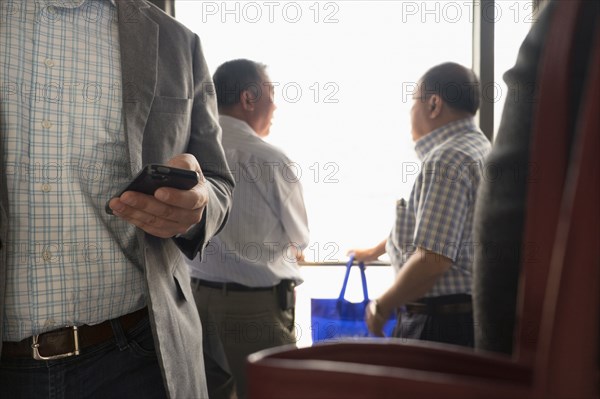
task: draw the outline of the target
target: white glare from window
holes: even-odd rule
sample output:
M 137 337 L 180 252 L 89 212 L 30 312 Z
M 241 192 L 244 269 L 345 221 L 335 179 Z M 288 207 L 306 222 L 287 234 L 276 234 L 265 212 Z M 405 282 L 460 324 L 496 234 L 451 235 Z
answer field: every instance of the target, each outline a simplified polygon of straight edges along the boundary
M 237 58 L 247 58 L 267 64 L 270 77 L 276 83 L 275 100 L 278 107 L 268 141 L 282 148 L 294 162 L 304 188 L 312 240 L 305 252 L 306 260 L 316 262 L 345 261 L 347 249 L 375 244 L 387 236 L 393 222 L 396 199 L 408 196 L 419 166 L 410 135 L 409 111 L 415 83 L 429 67 L 451 60 L 471 67 L 473 6 L 466 1 L 211 1 L 177 0 L 177 18 L 200 36 L 210 71 L 225 61 Z

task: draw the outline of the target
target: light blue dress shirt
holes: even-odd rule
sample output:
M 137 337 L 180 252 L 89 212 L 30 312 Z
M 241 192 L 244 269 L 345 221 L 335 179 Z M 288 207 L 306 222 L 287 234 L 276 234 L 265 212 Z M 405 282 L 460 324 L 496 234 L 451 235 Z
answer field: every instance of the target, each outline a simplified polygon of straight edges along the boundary
M 308 246 L 309 235 L 308 224 L 301 183 L 297 173 L 296 165 L 279 149 L 261 139 L 246 122 L 227 116 L 220 116 L 220 122 L 223 132 L 222 142 L 227 160 L 236 182 L 232 209 L 227 224 L 206 248 L 203 258 L 189 261 L 191 277 L 216 282 L 233 282 L 252 287 L 269 287 L 277 284 L 283 279 L 292 279 L 298 284 L 303 282 L 292 246 L 301 250 Z

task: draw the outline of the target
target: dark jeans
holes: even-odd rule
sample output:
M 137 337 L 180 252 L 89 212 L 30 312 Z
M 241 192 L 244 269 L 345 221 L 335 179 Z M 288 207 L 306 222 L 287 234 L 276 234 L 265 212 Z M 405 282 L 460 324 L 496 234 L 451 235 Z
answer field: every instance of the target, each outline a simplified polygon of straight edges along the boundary
M 425 303 L 431 306 L 431 310 L 423 313 L 399 313 L 398 320 L 394 333 L 394 337 L 414 339 L 452 344 L 470 347 L 474 347 L 474 324 L 472 311 L 460 313 L 441 313 L 435 311 L 435 306 L 447 304 L 466 303 L 470 303 L 471 299 L 470 296 L 460 294 L 441 297 L 424 299 L 418 302 Z
M 112 322 L 112 327 L 116 337 L 111 340 L 82 350 L 80 355 L 60 360 L 42 361 L 26 358 L 4 359 L 0 360 L 0 390 L 2 398 L 78 398 L 165 398 L 166 394 L 155 350 L 148 317 L 142 321 L 126 335 L 118 322 Z

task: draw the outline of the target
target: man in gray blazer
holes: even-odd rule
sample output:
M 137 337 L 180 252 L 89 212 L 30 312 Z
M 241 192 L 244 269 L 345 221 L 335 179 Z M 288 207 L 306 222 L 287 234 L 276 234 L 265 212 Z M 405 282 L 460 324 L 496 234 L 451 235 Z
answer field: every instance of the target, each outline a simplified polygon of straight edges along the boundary
M 202 351 L 202 329 L 191 291 L 187 268 L 178 249 L 192 259 L 223 226 L 229 210 L 233 183 L 221 147 L 213 85 L 197 37 L 147 1 L 81 0 L 67 2 L 4 2 L 0 30 L 0 80 L 6 90 L 0 90 L 0 390 L 6 397 L 47 397 L 52 393 L 62 397 L 146 397 L 199 398 L 207 396 Z M 161 187 L 153 196 L 130 191 L 109 202 L 114 216 L 103 212 L 106 201 L 145 164 L 158 163 L 197 171 L 201 182 L 188 191 Z

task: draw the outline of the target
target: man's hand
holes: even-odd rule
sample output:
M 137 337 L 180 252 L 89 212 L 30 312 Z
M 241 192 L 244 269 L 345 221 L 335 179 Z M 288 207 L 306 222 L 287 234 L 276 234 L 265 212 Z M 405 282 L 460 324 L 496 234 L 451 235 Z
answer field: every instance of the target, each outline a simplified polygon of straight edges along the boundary
M 379 256 L 385 254 L 385 247 L 387 240 L 383 240 L 377 245 L 375 247 L 363 249 L 352 249 L 346 252 L 348 256 L 353 255 L 356 262 L 370 263 L 377 260 Z
M 365 318 L 369 329 L 373 334 L 378 335 L 382 334 L 382 328 L 392 312 L 404 304 L 410 301 L 419 299 L 425 296 L 434 286 L 439 279 L 452 265 L 452 260 L 444 256 L 422 248 L 418 247 L 401 268 L 397 275 L 394 283 L 375 301 L 370 302 L 365 312 Z
M 201 221 L 204 210 L 208 202 L 208 192 L 205 179 L 198 162 L 192 154 L 180 154 L 165 163 L 169 166 L 196 171 L 200 177 L 200 182 L 190 190 L 181 190 L 165 187 L 156 190 L 153 196 L 127 190 L 121 197 L 110 200 L 109 205 L 115 215 L 125 220 L 152 235 L 163 238 L 167 238 L 187 232 L 190 228 Z
M 365 320 L 368 328 L 371 333 L 376 336 L 381 337 L 385 336 L 383 329 L 392 311 L 384 308 L 382 305 L 380 300 L 374 300 L 369 302 L 369 303 L 365 310 Z

